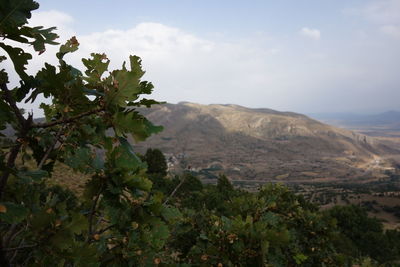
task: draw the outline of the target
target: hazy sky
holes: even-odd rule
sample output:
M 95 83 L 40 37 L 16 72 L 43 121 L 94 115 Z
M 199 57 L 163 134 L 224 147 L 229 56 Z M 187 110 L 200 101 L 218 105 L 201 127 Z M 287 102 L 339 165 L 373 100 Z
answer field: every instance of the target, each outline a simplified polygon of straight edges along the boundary
M 57 26 L 61 43 L 75 34 L 81 44 L 79 52 L 67 57 L 73 64 L 80 64 L 80 57 L 87 57 L 92 52 L 105 52 L 111 60 L 113 67 L 119 67 L 130 54 L 139 55 L 147 72 L 145 78 L 155 85 L 154 97 L 159 100 L 171 102 L 188 101 L 206 104 L 213 103 L 231 103 L 252 107 L 261 107 L 305 113 L 316 112 L 378 112 L 400 108 L 400 0 L 290 0 L 275 1 L 195 0 L 90 1 L 49 1 L 39 1 L 41 7 L 33 14 L 32 25 Z M 31 65 L 30 71 L 37 71 L 44 60 L 54 62 L 56 48 L 51 48 Z

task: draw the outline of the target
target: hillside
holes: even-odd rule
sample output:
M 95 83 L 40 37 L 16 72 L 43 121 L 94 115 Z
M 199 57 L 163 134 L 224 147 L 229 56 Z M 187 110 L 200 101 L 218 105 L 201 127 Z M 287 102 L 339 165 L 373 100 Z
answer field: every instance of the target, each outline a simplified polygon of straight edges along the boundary
M 389 168 L 390 164 L 384 160 L 382 156 L 395 152 L 372 137 L 333 127 L 309 118 L 303 115 L 290 112 L 280 112 L 268 109 L 251 109 L 236 105 L 204 105 L 184 102 L 177 104 L 167 104 L 143 111 L 148 118 L 156 124 L 163 125 L 165 129 L 161 134 L 151 137 L 144 143 L 137 144 L 137 149 L 142 152 L 149 147 L 158 147 L 168 156 L 171 170 L 191 169 L 206 178 L 215 178 L 218 173 L 223 172 L 234 179 L 255 180 L 274 180 L 297 181 L 304 180 L 317 182 L 341 179 L 370 178 L 373 171 Z

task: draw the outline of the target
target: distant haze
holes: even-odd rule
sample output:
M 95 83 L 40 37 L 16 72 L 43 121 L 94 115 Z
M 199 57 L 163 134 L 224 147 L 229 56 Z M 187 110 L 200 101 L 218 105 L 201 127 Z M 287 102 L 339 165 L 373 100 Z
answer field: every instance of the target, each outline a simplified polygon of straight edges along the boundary
M 105 52 L 112 61 L 112 68 L 119 67 L 130 54 L 136 54 L 143 58 L 143 66 L 147 70 L 146 79 L 153 82 L 155 86 L 154 98 L 172 103 L 187 101 L 205 104 L 216 103 L 229 103 L 252 107 L 262 107 L 285 111 L 293 111 L 302 113 L 343 112 L 374 113 L 399 109 L 400 85 L 400 0 L 285 1 L 188 1 L 184 0 L 158 1 L 48 1 L 39 1 L 41 8 L 32 14 L 31 25 L 57 26 L 61 43 L 75 34 L 81 44 L 79 51 L 68 57 L 71 63 L 81 66 L 79 58 L 88 57 L 91 52 Z M 32 63 L 30 71 L 35 73 L 46 60 L 56 64 L 54 46 Z M 36 117 L 41 115 L 36 106 L 28 105 L 22 107 L 36 112 Z M 11 64 L 6 62 L 4 67 L 11 72 Z M 10 76 L 14 84 L 17 80 L 14 74 Z

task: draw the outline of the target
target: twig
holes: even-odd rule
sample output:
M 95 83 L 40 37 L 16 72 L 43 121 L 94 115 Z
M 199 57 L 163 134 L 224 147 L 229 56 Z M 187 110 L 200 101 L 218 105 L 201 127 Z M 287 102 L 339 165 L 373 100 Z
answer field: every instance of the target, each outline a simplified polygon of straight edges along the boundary
M 40 170 L 43 166 L 44 164 L 51 152 L 54 148 L 58 141 L 58 139 L 62 132 L 64 128 L 65 127 L 60 127 L 60 128 L 56 134 L 55 139 L 53 143 L 47 150 L 45 154 L 41 160 L 38 166 L 38 170 Z
M 8 242 L 14 240 L 18 235 L 24 231 L 28 230 L 27 229 L 27 227 L 22 227 L 21 229 L 11 236 L 11 237 Z
M 9 262 L 6 256 L 6 253 L 0 241 L 0 265 L 3 266 L 10 266 Z
M 19 141 L 16 146 L 11 150 L 6 165 L 8 169 L 4 170 L 2 177 L 1 175 L 0 186 L 0 199 L 1 199 L 7 183 L 8 177 L 10 173 L 10 169 L 14 167 L 17 156 L 22 145 Z
M 102 186 L 99 190 L 98 194 L 97 194 L 92 206 L 89 216 L 88 236 L 87 239 L 88 243 L 91 239 L 92 234 L 93 236 L 93 219 L 96 209 L 97 203 L 100 197 L 102 190 Z
M 84 112 L 78 115 L 71 117 L 62 119 L 47 123 L 42 123 L 34 124 L 33 123 L 32 128 L 46 128 L 61 124 L 65 124 L 76 121 L 77 120 L 83 117 L 87 116 L 101 112 L 105 110 L 104 108 L 100 108 L 85 112 Z
M 8 242 L 11 238 L 11 236 L 15 233 L 17 228 L 17 224 L 12 224 L 10 228 L 7 233 L 3 236 L 2 243 L 3 244 L 5 245 L 3 246 L 8 246 Z
M 101 234 L 105 232 L 115 226 L 113 223 L 112 225 L 110 225 L 106 227 L 105 228 L 100 230 L 95 233 L 97 234 Z
M 32 245 L 27 245 L 11 248 L 3 248 L 3 251 L 7 251 L 8 252 L 18 250 L 29 248 L 35 247 L 38 245 L 36 244 Z
M 1 89 L 4 93 L 3 96 L 5 100 L 11 108 L 16 116 L 20 126 L 20 130 L 16 144 L 11 150 L 7 160 L 7 164 L 6 165 L 7 169 L 3 171 L 3 174 L 0 179 L 0 199 L 1 201 L 7 182 L 8 178 L 10 174 L 10 170 L 15 166 L 15 161 L 22 145 L 22 142 L 31 128 L 33 115 L 30 113 L 27 119 L 24 118 L 21 112 L 17 106 L 15 100 L 12 96 L 5 83 L 1 83 Z
M 28 258 L 27 256 L 25 260 L 22 265 L 22 266 L 26 266 L 26 262 L 27 264 L 32 257 L 32 255 L 34 251 L 31 251 L 28 256 Z
M 18 249 L 14 250 L 13 254 L 10 259 L 9 262 L 10 260 L 10 264 L 12 264 L 12 263 L 16 257 L 18 253 L 18 250 L 16 250 Z M 18 247 L 22 245 L 21 244 L 25 241 L 23 239 L 19 242 Z
M 166 205 L 170 199 L 174 196 L 177 191 L 181 186 L 184 183 L 185 179 L 184 177 L 172 192 L 167 198 L 164 202 L 163 205 Z
M 13 112 L 17 118 L 21 126 L 22 126 L 26 123 L 26 119 L 23 116 L 20 110 L 17 106 L 15 101 L 12 96 L 10 91 L 8 89 L 6 84 L 4 83 L 1 84 L 1 89 L 4 93 L 4 99 L 9 105 L 13 111 Z
M 9 243 L 15 239 L 20 233 L 27 230 L 28 225 L 24 226 L 26 227 L 20 227 L 22 228 L 18 230 L 16 229 L 17 225 L 18 224 L 13 224 L 9 232 L 3 239 L 3 245 L 6 247 L 8 247 Z
M 3 174 L 0 179 L 0 201 L 1 199 L 6 187 L 8 178 L 10 174 L 10 169 L 11 169 L 15 166 L 15 162 L 20 149 L 22 145 L 23 140 L 26 136 L 30 128 L 30 124 L 32 120 L 32 119 L 31 115 L 25 122 L 21 129 L 20 134 L 17 140 L 16 139 L 16 144 L 11 150 L 8 157 L 6 165 L 7 169 L 3 171 Z

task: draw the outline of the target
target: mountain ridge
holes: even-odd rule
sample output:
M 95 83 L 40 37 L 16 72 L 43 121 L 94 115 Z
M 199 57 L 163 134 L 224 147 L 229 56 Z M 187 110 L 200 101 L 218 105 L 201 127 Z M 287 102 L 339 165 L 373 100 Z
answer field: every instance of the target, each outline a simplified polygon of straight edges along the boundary
M 366 114 L 338 113 L 332 113 L 310 114 L 311 117 L 315 118 L 324 122 L 330 124 L 348 129 L 370 130 L 391 131 L 400 131 L 400 111 L 392 110 L 376 114 Z
M 304 179 L 355 179 L 367 175 L 362 167 L 384 154 L 397 153 L 392 149 L 379 142 L 372 137 L 321 123 L 302 114 L 291 112 L 284 112 L 260 108 L 252 109 L 237 105 L 228 104 L 224 105 L 218 104 L 203 105 L 189 102 L 183 102 L 176 104 L 164 104 L 141 112 L 153 122 L 164 126 L 164 131 L 160 134 L 152 137 L 147 141 L 136 145 L 137 149 L 142 152 L 149 147 L 159 148 L 169 157 L 171 170 L 178 171 L 187 168 L 213 180 L 221 171 L 236 179 L 282 180 Z M 381 163 L 383 169 L 389 167 L 389 163 Z

